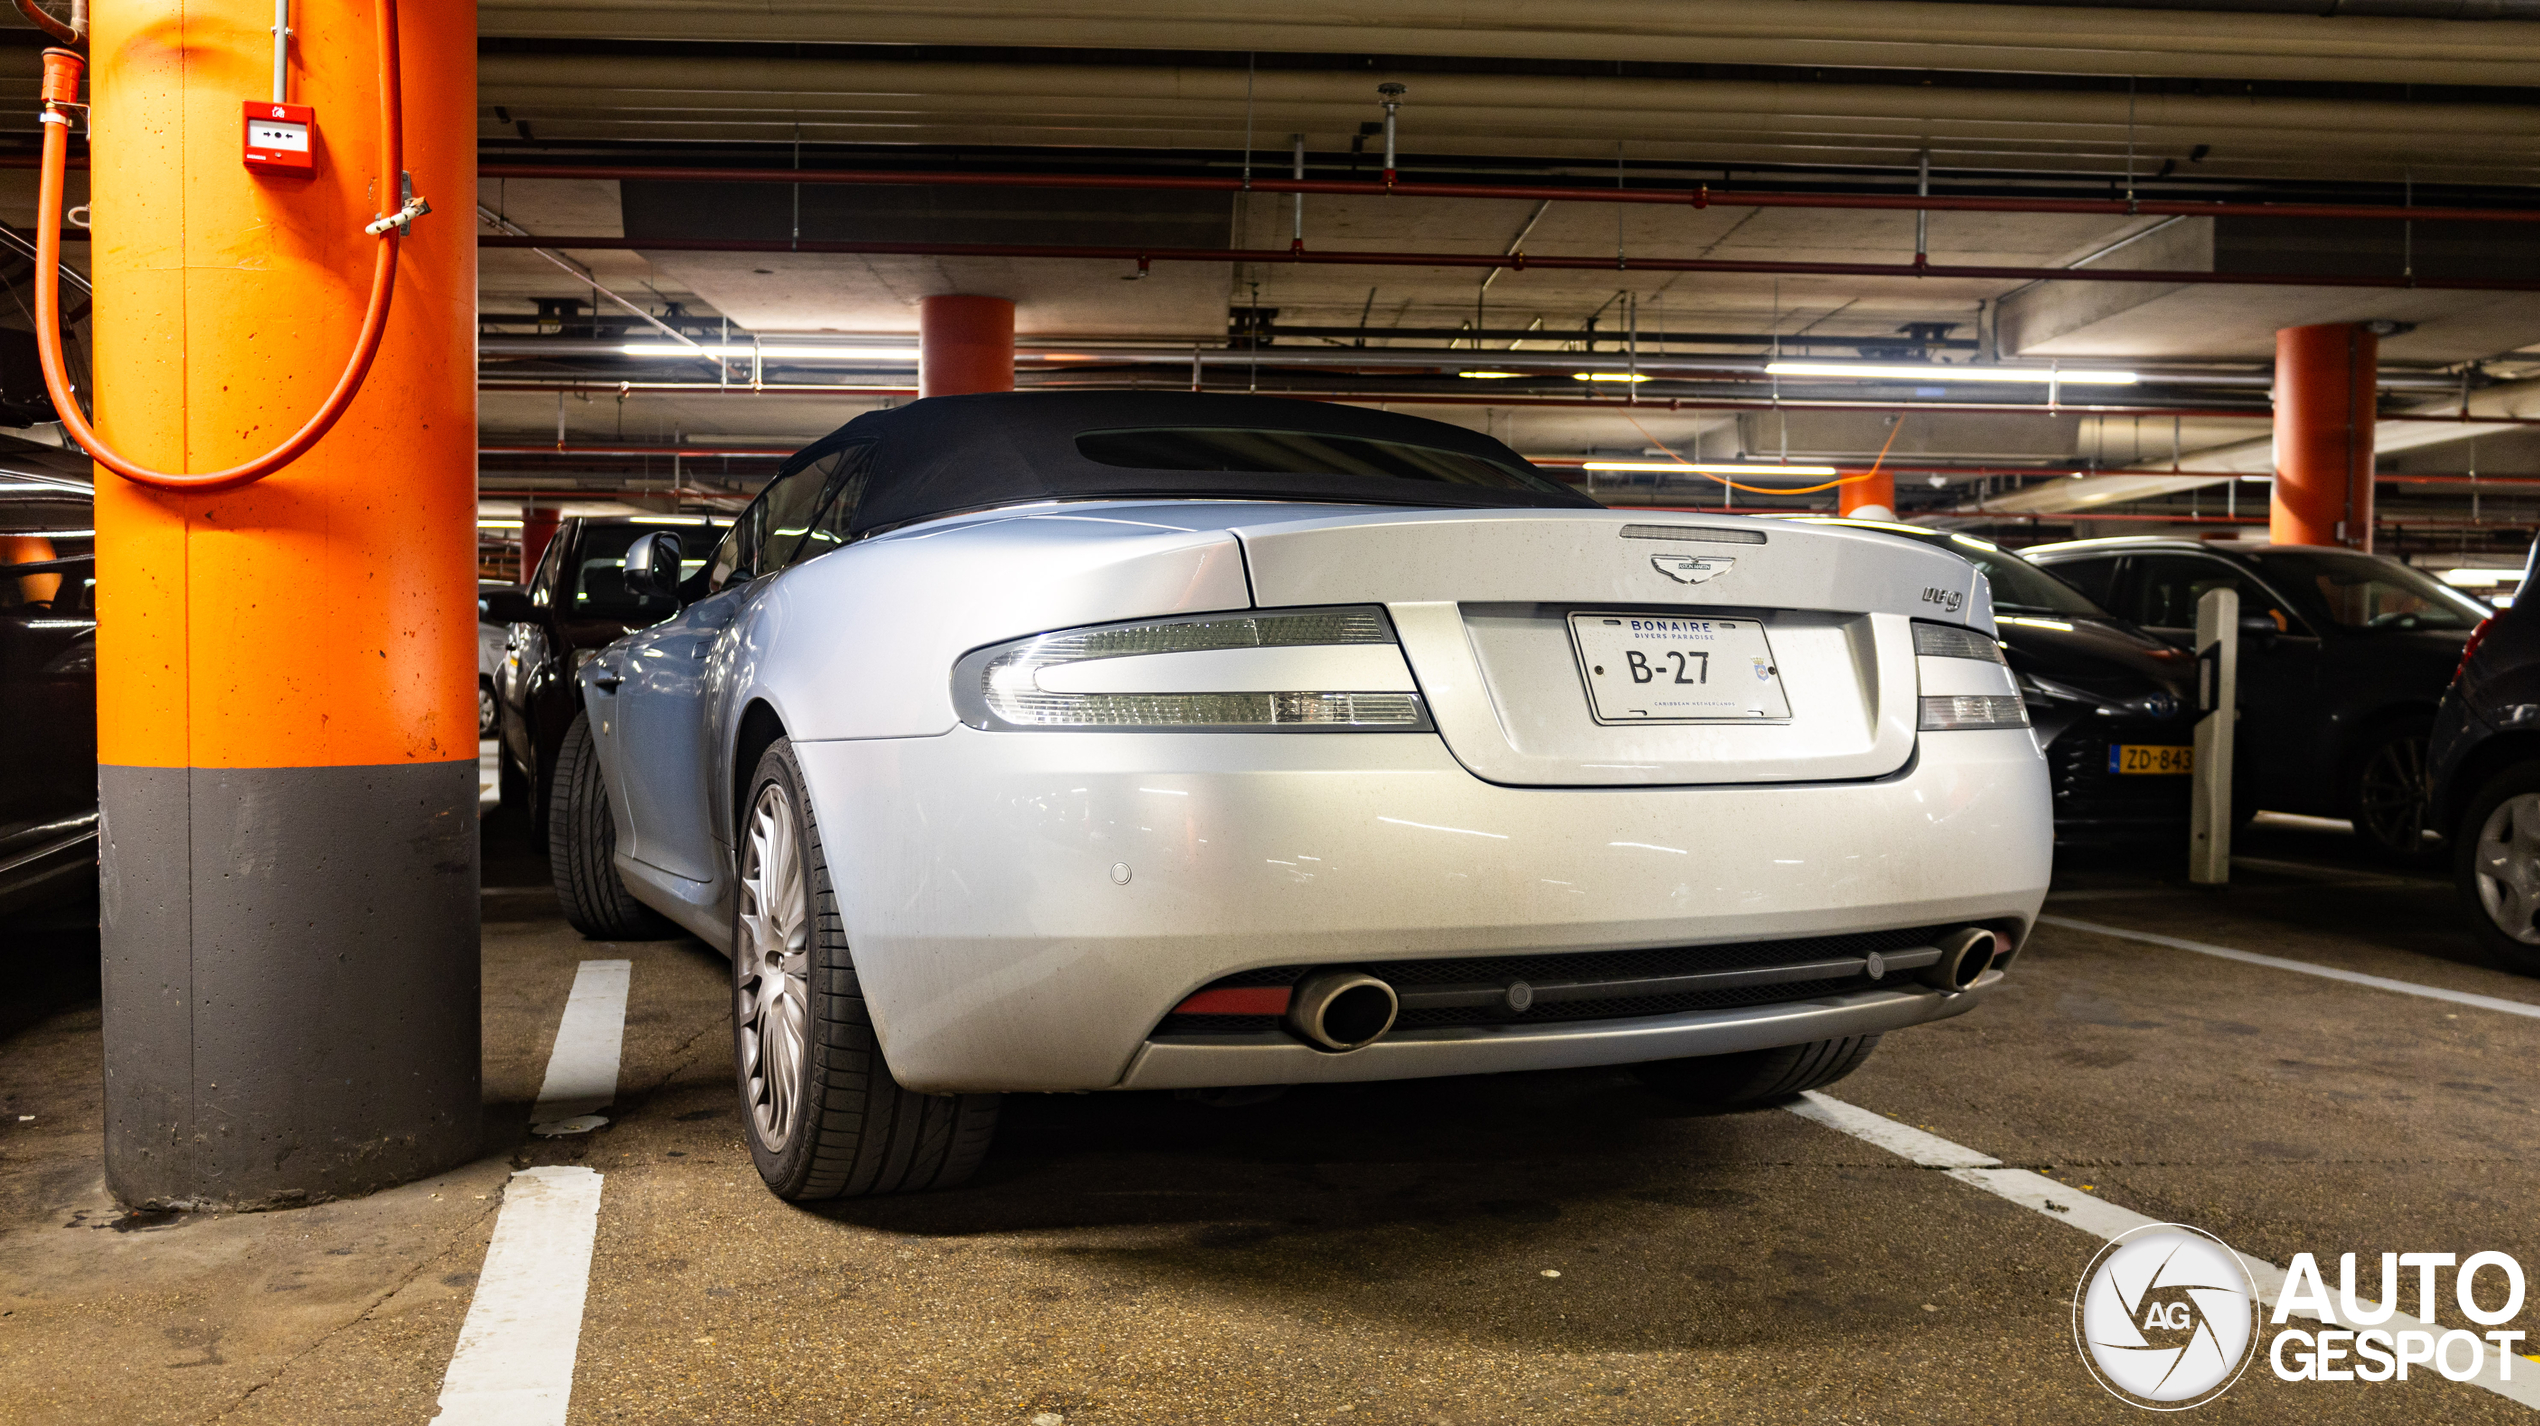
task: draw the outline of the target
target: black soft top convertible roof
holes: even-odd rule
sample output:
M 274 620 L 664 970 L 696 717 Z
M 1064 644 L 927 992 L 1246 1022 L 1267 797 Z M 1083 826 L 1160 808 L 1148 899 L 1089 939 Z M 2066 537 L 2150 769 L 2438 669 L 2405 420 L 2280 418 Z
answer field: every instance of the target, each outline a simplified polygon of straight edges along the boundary
M 951 513 L 1054 499 L 1177 497 L 1309 500 L 1450 508 L 1601 508 L 1598 503 L 1563 486 L 1496 440 L 1446 423 L 1322 402 L 1265 397 L 1164 392 L 1014 392 L 927 398 L 900 408 L 866 413 L 794 455 L 778 473 L 799 469 L 854 441 L 877 444 L 868 482 L 849 530 L 853 535 Z M 1483 463 L 1508 477 L 1505 486 L 1378 474 L 1211 469 L 1149 469 L 1094 460 L 1080 450 L 1077 437 L 1091 432 L 1271 432 L 1425 448 Z

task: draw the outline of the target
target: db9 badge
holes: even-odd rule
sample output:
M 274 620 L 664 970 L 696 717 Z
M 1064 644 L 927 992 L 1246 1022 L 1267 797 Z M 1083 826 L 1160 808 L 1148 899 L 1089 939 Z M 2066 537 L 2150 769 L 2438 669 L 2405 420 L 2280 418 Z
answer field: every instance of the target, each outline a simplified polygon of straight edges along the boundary
M 1574 613 L 1568 618 L 1593 716 L 1601 724 L 1642 723 L 1756 722 L 1788 720 L 1791 712 L 1762 621 L 1748 618 L 1674 617 L 1639 614 Z

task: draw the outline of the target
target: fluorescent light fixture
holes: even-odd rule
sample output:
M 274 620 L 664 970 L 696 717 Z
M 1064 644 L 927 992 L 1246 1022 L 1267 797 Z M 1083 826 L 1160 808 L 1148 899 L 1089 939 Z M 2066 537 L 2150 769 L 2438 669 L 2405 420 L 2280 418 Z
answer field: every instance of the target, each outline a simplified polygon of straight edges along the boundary
M 2489 586 L 2519 581 L 2524 573 L 2520 568 L 2480 568 L 2465 567 L 2444 571 L 2440 577 L 2446 583 L 2457 587 L 2470 586 Z
M 773 360 L 834 361 L 845 363 L 903 364 L 917 362 L 920 351 L 914 347 L 859 347 L 828 345 L 753 345 L 738 343 L 702 344 L 693 347 L 669 341 L 628 342 L 619 346 L 620 353 L 632 357 L 694 358 L 719 356 L 730 359 L 748 359 L 754 355 Z
M 1894 364 L 1776 361 L 1767 364 L 1766 373 L 1778 376 L 1807 376 L 1922 381 L 1979 381 L 2039 384 L 2100 385 L 2129 385 L 2138 383 L 2138 373 L 2128 371 L 1958 366 L 1931 364 Z
M 691 526 L 709 524 L 709 519 L 705 517 L 671 516 L 636 516 L 629 519 L 629 524 Z
M 1529 374 L 1524 372 L 1501 370 L 1465 370 L 1458 373 L 1459 377 L 1466 379 L 1475 379 L 1490 380 L 1518 378 Z
M 1590 471 L 1651 473 L 1688 472 L 1717 475 L 1762 475 L 1822 478 L 1840 474 L 1837 467 L 1822 465 L 1733 464 L 1636 461 L 1586 461 L 1581 468 Z
M 524 527 L 524 521 L 520 519 L 497 519 L 481 518 L 476 522 L 479 529 L 520 529 Z
M 1572 380 L 1592 382 L 1637 383 L 1653 379 L 1650 375 L 1624 372 L 1577 372 L 1572 374 Z

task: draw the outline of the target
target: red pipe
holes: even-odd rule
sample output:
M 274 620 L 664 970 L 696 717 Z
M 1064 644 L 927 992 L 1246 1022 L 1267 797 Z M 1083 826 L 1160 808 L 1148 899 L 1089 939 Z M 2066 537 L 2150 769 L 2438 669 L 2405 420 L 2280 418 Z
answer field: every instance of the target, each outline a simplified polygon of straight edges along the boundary
M 1055 259 L 1369 266 L 1672 272 L 1976 279 L 1994 281 L 2094 281 L 2139 283 L 2493 291 L 2540 291 L 2540 280 L 2338 276 L 2107 268 L 2087 269 L 1897 263 L 1858 263 L 1419 252 L 1142 248 L 1125 246 L 879 242 L 800 239 L 723 239 L 485 234 L 478 238 L 480 248 L 524 248 Z
M 2340 204 L 2218 202 L 2165 200 L 2018 198 L 1933 195 L 1865 195 L 1752 192 L 1708 187 L 1652 189 L 1446 183 L 1417 183 L 1184 176 L 1084 175 L 918 171 L 744 169 L 543 164 L 480 165 L 480 178 L 569 179 L 901 186 L 944 186 L 1114 190 L 1296 193 L 1376 197 L 1442 197 L 1706 207 L 1711 206 L 2183 216 L 2254 216 L 2405 221 L 2540 223 L 2540 210 Z
M 1296 399 L 1371 404 L 1602 409 L 1623 412 L 1822 410 L 1897 412 L 1977 411 L 1993 413 L 2170 416 L 2203 419 L 2271 420 L 2266 409 L 2062 404 L 2052 412 L 2037 404 L 1929 401 L 1876 403 L 1817 400 L 1751 400 L 1660 398 L 1644 396 L 1631 405 L 1618 398 L 1525 398 L 1510 396 L 1461 396 L 1419 393 L 1264 388 L 1250 394 Z M 479 390 L 553 392 L 676 392 L 684 394 L 918 396 L 916 388 L 802 383 L 721 386 L 714 382 L 631 382 L 566 378 L 551 379 L 480 379 Z M 1126 386 L 1036 382 L 1032 390 L 1127 390 Z M 2472 424 L 2540 425 L 2540 418 L 2472 418 Z M 1228 393 L 1244 389 L 1234 385 L 1204 388 Z
M 652 446 L 598 444 L 594 445 L 523 445 L 479 446 L 479 456 L 534 456 L 538 455 L 663 457 L 670 458 L 756 458 L 779 459 L 790 457 L 798 447 L 777 448 L 767 447 L 730 448 L 691 446 Z

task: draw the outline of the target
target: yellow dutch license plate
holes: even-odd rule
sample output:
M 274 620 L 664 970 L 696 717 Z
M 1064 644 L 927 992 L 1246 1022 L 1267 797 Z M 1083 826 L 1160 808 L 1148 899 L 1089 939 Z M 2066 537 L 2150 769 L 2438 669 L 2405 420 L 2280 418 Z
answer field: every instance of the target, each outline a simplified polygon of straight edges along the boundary
M 2109 751 L 2109 773 L 2123 775 L 2187 775 L 2193 773 L 2194 749 L 2187 746 L 2111 745 Z

